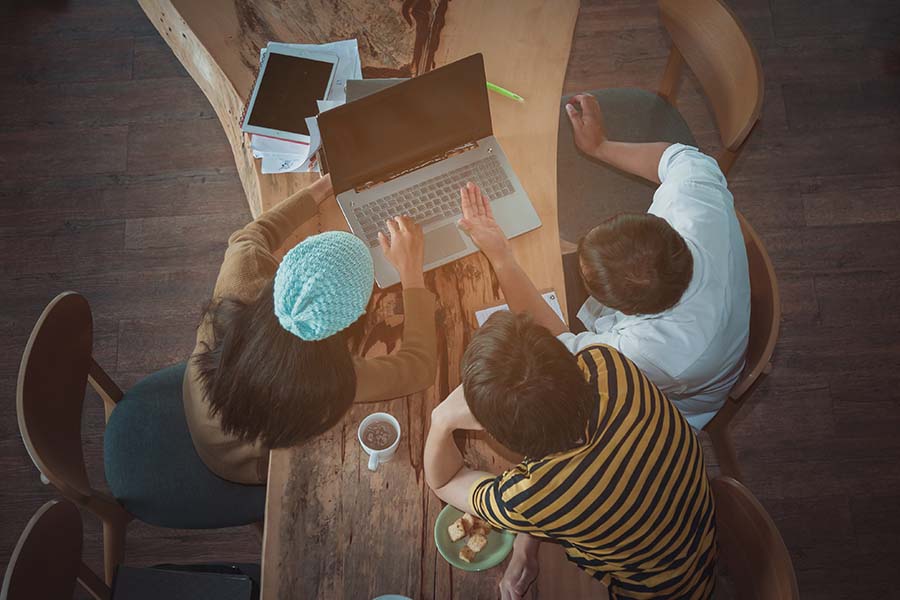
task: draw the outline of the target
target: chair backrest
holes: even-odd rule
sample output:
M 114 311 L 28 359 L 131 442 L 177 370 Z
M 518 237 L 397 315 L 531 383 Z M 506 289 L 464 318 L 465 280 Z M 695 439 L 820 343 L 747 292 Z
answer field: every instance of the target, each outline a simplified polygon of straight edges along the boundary
M 82 522 L 78 509 L 68 501 L 53 500 L 43 505 L 30 519 L 13 550 L 0 591 L 0 600 L 28 600 L 40 598 L 57 599 L 72 598 L 81 565 L 82 549 Z
M 662 21 L 671 37 L 675 47 L 698 79 L 712 107 L 723 146 L 734 153 L 747 137 L 760 115 L 764 91 L 762 68 L 757 54 L 748 36 L 731 10 L 721 0 L 660 0 L 659 5 Z
M 82 562 L 82 521 L 78 508 L 66 500 L 53 500 L 43 505 L 30 519 L 19 539 L 11 555 L 0 591 L 0 600 L 64 599 L 72 598 L 77 581 L 96 600 L 108 600 L 111 590 Z
M 781 308 L 779 286 L 771 260 L 761 239 L 739 211 L 737 214 L 745 241 L 748 263 L 751 292 L 751 307 L 749 341 L 746 356 L 746 365 L 741 377 L 729 394 L 730 398 L 739 401 L 761 381 L 761 377 L 770 370 L 770 363 L 780 330 Z
M 83 456 L 81 432 L 82 409 L 92 358 L 92 316 L 87 300 L 76 292 L 65 292 L 53 299 L 44 310 L 34 327 L 25 349 L 19 372 L 17 392 L 17 413 L 20 432 L 28 453 L 43 476 L 63 494 L 77 503 L 84 503 L 93 493 L 88 478 Z
M 720 552 L 720 561 L 732 581 L 739 600 L 795 600 L 799 598 L 797 582 L 789 552 L 776 526 L 764 508 L 748 489 L 731 477 L 718 477 L 711 482 L 715 503 L 718 543 Z

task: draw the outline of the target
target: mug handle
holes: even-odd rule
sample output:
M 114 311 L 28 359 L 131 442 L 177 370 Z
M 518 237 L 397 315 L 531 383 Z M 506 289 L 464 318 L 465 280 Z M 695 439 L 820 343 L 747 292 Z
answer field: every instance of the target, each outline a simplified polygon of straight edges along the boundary
M 368 469 L 371 471 L 376 471 L 379 463 L 379 452 L 372 452 L 369 457 L 368 464 Z

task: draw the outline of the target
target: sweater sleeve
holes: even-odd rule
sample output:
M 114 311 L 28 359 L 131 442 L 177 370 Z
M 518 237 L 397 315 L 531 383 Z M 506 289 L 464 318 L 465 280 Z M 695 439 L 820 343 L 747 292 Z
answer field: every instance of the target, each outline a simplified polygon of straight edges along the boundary
M 248 242 L 271 254 L 278 250 L 290 234 L 304 223 L 318 213 L 318 207 L 316 201 L 309 188 L 305 188 L 292 195 L 261 215 L 255 220 L 230 236 L 229 245 L 242 242 Z
M 228 296 L 247 301 L 252 300 L 266 283 L 273 277 L 278 266 L 278 261 L 274 254 L 295 230 L 318 213 L 318 206 L 315 197 L 308 187 L 287 198 L 230 236 L 222 265 L 215 286 L 214 297 Z
M 385 400 L 408 395 L 427 389 L 434 383 L 436 368 L 436 353 L 435 296 L 423 287 L 403 290 L 405 320 L 400 350 L 390 355 L 368 359 L 361 359 L 356 362 L 357 387 L 356 402 L 367 402 Z

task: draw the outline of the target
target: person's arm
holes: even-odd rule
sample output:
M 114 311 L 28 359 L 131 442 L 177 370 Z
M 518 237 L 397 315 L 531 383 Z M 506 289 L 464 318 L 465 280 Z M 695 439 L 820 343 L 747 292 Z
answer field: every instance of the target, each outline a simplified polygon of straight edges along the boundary
M 522 600 L 539 574 L 539 562 L 538 557 L 541 540 L 526 533 L 518 533 L 514 542 L 512 555 L 503 577 L 499 585 L 501 594 L 501 600 Z
M 437 350 L 435 316 L 436 301 L 434 295 L 425 288 L 423 271 L 424 253 L 424 237 L 421 227 L 405 216 L 387 221 L 390 239 L 379 232 L 379 240 L 386 258 L 398 269 L 403 290 L 404 317 L 403 332 L 399 350 L 390 355 L 356 361 L 355 369 L 358 383 L 356 397 L 356 402 L 366 402 L 389 399 L 408 395 L 430 387 L 434 382 L 437 366 Z
M 441 500 L 463 511 L 470 513 L 474 512 L 470 496 L 471 490 L 475 483 L 483 479 L 495 477 L 491 473 L 473 470 L 465 467 L 462 455 L 453 437 L 453 433 L 456 429 L 481 430 L 481 426 L 471 413 L 465 400 L 462 386 L 459 386 L 442 402 L 432 411 L 430 428 L 426 440 L 424 451 L 424 470 L 427 484 Z
M 506 236 L 495 221 L 489 201 L 477 186 L 470 182 L 461 191 L 461 198 L 463 218 L 459 222 L 460 228 L 467 233 L 489 260 L 498 278 L 502 292 L 511 311 L 526 313 L 532 316 L 536 323 L 545 327 L 555 336 L 568 331 L 568 327 L 545 301 L 528 276 L 516 260 Z
M 275 253 L 295 230 L 318 213 L 319 205 L 334 194 L 330 175 L 326 175 L 307 187 L 293 194 L 261 215 L 243 228 L 232 234 L 229 240 L 229 246 L 241 243 L 249 243 L 268 253 Z
M 567 113 L 573 128 L 575 142 L 578 148 L 586 154 L 626 172 L 636 175 L 655 183 L 660 183 L 658 168 L 664 151 L 673 144 L 666 142 L 635 143 L 611 141 L 607 138 L 600 107 L 595 97 L 589 94 L 579 94 L 572 97 L 566 105 Z
M 253 221 L 229 236 L 228 244 L 212 296 L 217 297 L 226 296 L 247 301 L 252 300 L 274 276 L 278 266 L 278 261 L 274 254 L 297 228 L 317 214 L 319 203 L 334 195 L 330 176 L 324 176 L 309 186 L 293 194 Z

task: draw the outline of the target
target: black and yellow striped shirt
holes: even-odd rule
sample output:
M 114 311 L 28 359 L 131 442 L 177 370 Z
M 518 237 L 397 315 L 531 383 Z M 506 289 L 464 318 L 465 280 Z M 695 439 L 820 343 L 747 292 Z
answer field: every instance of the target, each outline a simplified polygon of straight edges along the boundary
M 597 404 L 588 424 L 585 446 L 537 460 L 528 459 L 497 478 L 485 478 L 472 487 L 471 502 L 479 516 L 500 528 L 554 540 L 565 547 L 569 559 L 608 587 L 613 598 L 709 598 L 713 592 L 717 549 L 713 500 L 699 441 L 678 411 L 652 383 L 622 354 L 607 345 L 590 346 L 577 355 L 578 364 L 597 393 Z

